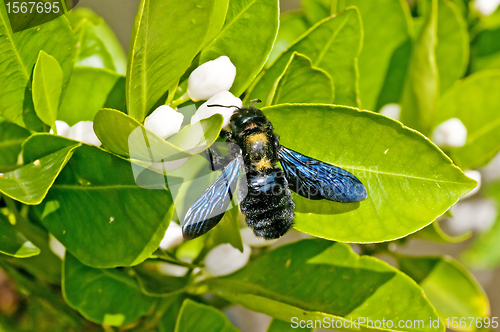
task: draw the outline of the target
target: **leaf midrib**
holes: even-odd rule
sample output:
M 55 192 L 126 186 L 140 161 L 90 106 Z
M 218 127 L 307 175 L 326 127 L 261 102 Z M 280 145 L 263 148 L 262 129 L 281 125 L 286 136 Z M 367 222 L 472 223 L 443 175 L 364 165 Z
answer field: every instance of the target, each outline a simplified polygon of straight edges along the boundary
M 2 23 L 5 28 L 7 38 L 12 46 L 12 48 L 14 52 L 19 63 L 23 73 L 27 81 L 29 77 L 26 67 L 25 67 L 21 57 L 14 43 L 13 34 L 11 34 L 8 28 L 9 24 L 6 23 L 4 16 L 0 14 L 1 20 L 2 18 Z M 3 10 L 2 13 L 3 14 Z
M 323 59 L 326 54 L 327 51 L 333 43 L 342 29 L 343 29 L 350 17 L 346 17 L 343 22 L 339 25 L 338 29 L 332 35 L 314 63 L 312 64 L 315 66 L 319 66 L 319 64 Z

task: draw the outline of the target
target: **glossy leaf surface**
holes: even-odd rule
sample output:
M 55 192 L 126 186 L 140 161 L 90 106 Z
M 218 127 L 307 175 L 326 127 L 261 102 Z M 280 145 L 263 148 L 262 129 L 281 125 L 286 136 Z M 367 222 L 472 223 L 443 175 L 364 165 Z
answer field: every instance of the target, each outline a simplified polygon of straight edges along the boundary
M 207 45 L 202 51 L 200 60 L 200 64 L 213 60 L 223 55 L 228 56 L 237 69 L 236 78 L 230 90 L 235 96 L 241 95 L 255 78 L 264 65 L 271 50 L 275 40 L 278 28 L 279 5 L 278 0 L 234 0 L 229 2 L 229 7 L 227 12 L 225 24 L 222 29 L 212 42 Z
M 489 302 L 484 291 L 472 275 L 459 263 L 451 257 L 403 257 L 399 259 L 401 271 L 413 278 L 422 288 L 426 296 L 435 308 L 442 320 L 448 319 L 451 322 L 454 317 L 478 317 L 483 318 L 489 316 Z M 468 318 L 466 326 L 453 330 L 464 331 L 475 331 L 477 327 L 473 324 L 469 327 L 470 319 Z
M 130 163 L 93 146 L 84 145 L 75 150 L 72 158 L 61 173 L 49 192 L 43 203 L 35 208 L 35 212 L 45 227 L 78 259 L 88 265 L 96 267 L 109 267 L 135 265 L 141 262 L 157 249 L 172 217 L 173 210 L 172 199 L 168 190 L 148 190 L 137 185 Z M 24 144 L 25 161 L 74 143 L 72 141 L 55 135 L 36 135 Z M 146 182 L 153 173 L 146 170 L 140 176 Z M 120 202 L 120 207 L 115 206 L 116 202 Z
M 75 142 L 71 142 L 71 144 L 56 150 L 13 171 L 4 173 L 0 177 L 0 191 L 1 193 L 25 204 L 29 204 L 33 205 L 40 204 L 47 194 L 47 193 L 62 170 L 70 159 L 74 151 L 79 145 Z
M 462 196 L 476 186 L 475 181 L 468 178 L 438 148 L 422 135 L 403 126 L 398 122 L 381 115 L 345 107 L 336 107 L 331 105 L 297 104 L 287 104 L 264 108 L 264 112 L 274 126 L 282 145 L 313 158 L 338 166 L 354 174 L 366 187 L 369 196 L 366 200 L 358 203 L 336 203 L 323 200 L 312 201 L 294 194 L 296 206 L 295 228 L 303 232 L 316 236 L 338 241 L 353 242 L 375 242 L 388 241 L 408 235 L 429 224 L 437 217 L 442 214 Z M 415 163 L 417 155 L 419 162 Z
M 205 283 L 214 293 L 232 302 L 240 304 L 252 310 L 265 313 L 286 322 L 290 322 L 292 317 L 305 320 L 327 319 L 331 321 L 363 317 L 367 317 L 373 320 L 384 318 L 388 320 L 424 319 L 427 323 L 430 317 L 437 319 L 436 313 L 419 288 L 410 278 L 383 262 L 371 257 L 356 255 L 348 245 L 315 239 L 301 241 L 278 248 L 254 260 L 241 270 L 229 276 L 208 280 Z M 434 329 L 426 327 L 426 331 L 444 331 L 444 326 Z M 361 331 L 378 330 L 375 328 L 369 329 L 361 324 Z M 350 330 L 360 330 L 357 325 Z M 412 331 L 411 328 L 404 331 Z
M 353 7 L 336 16 L 325 19 L 312 28 L 305 34 L 273 63 L 258 80 L 246 100 L 258 99 L 265 100 L 272 90 L 277 80 L 285 68 L 294 51 L 300 53 L 310 58 L 314 66 L 323 69 L 332 77 L 335 88 L 335 104 L 358 106 L 357 84 L 358 86 L 357 60 L 361 47 L 361 20 L 358 10 Z
M 142 121 L 172 85 L 176 83 L 184 72 L 188 68 L 204 42 L 208 30 L 210 26 L 210 20 L 214 5 L 214 0 L 199 0 L 187 2 L 183 0 L 142 0 L 139 6 L 131 42 L 127 72 L 126 96 L 129 115 L 138 121 Z M 188 30 L 190 38 L 184 38 Z
M 492 92 L 500 89 L 500 71 L 490 71 L 473 75 L 463 80 L 447 92 L 440 102 L 435 124 L 436 126 L 441 123 L 451 118 L 458 118 L 464 125 L 467 129 L 467 141 L 463 147 L 451 149 L 449 153 L 451 157 L 458 166 L 467 169 L 484 165 L 493 158 L 500 149 L 500 115 L 497 110 L 500 108 L 500 95 Z
M 29 131 L 10 122 L 5 121 L 0 123 L 0 172 L 7 171 L 15 167 L 18 159 L 18 156 L 21 151 L 21 146 L 25 139 L 31 135 Z
M 65 300 L 72 307 L 77 310 L 87 319 L 95 323 L 113 326 L 120 326 L 129 324 L 136 321 L 140 317 L 145 315 L 150 309 L 154 305 L 155 299 L 142 294 L 138 285 L 134 278 L 128 275 L 123 271 L 115 269 L 97 269 L 84 265 L 73 256 L 67 252 L 64 262 L 62 290 Z
M 36 247 L 33 243 L 26 239 L 24 235 L 16 230 L 12 224 L 10 224 L 6 217 L 0 213 L 0 252 L 7 255 L 20 258 L 24 258 L 34 256 L 40 254 L 40 249 Z
M 73 60 L 74 48 L 71 29 L 66 18 L 62 16 L 33 29 L 26 30 L 13 34 L 10 28 L 6 11 L 4 6 L 0 6 L 0 48 L 3 54 L 0 63 L 0 84 L 3 88 L 0 98 L 0 115 L 17 124 L 24 126 L 23 113 L 27 90 L 31 88 L 29 83 L 34 65 L 41 49 L 54 57 L 59 63 L 63 71 L 63 86 L 67 85 L 73 66 Z
M 218 332 L 236 332 L 238 331 L 223 313 L 211 306 L 200 304 L 188 299 L 186 299 L 183 304 L 180 311 L 179 316 L 175 330 L 175 332 L 188 332 L 195 331 Z
M 33 95 L 33 102 L 38 118 L 50 127 L 54 126 L 57 119 L 60 99 L 62 91 L 62 86 L 63 72 L 57 60 L 43 51 L 41 51 L 34 69 L 33 78 L 33 85 L 32 89 Z
M 334 89 L 331 77 L 323 70 L 313 67 L 310 59 L 298 53 L 294 53 L 291 58 L 287 66 L 281 76 L 277 84 L 276 90 L 272 99 L 272 104 L 295 103 L 301 102 L 304 103 L 331 103 L 334 99 Z

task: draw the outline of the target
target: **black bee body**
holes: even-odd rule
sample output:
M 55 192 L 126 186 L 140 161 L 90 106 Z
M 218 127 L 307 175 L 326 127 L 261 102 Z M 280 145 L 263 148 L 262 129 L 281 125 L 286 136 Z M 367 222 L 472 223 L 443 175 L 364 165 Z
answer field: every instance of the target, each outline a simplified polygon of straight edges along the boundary
M 289 230 L 293 223 L 295 205 L 282 170 L 277 165 L 280 146 L 279 141 L 279 136 L 273 132 L 273 126 L 260 110 L 254 107 L 243 107 L 231 117 L 230 126 L 232 131 L 232 135 L 229 141 L 233 141 L 241 148 L 245 167 L 248 193 L 244 198 L 239 190 L 240 208 L 245 217 L 248 226 L 253 229 L 255 234 L 266 239 L 272 239 L 279 238 Z M 240 183 L 239 188 L 244 188 L 244 184 Z
M 252 106 L 244 107 L 229 106 L 238 108 L 230 120 L 230 132 L 223 130 L 220 135 L 238 147 L 238 152 L 234 148 L 229 150 L 229 157 L 224 158 L 210 148 L 206 151 L 213 170 L 222 170 L 221 174 L 194 204 L 190 208 L 184 217 L 183 234 L 186 239 L 193 239 L 205 233 L 216 225 L 222 218 L 229 205 L 238 182 L 240 170 L 246 172 L 246 184 L 241 177 L 238 186 L 238 195 L 241 211 L 245 215 L 248 226 L 253 229 L 256 236 L 271 239 L 279 238 L 288 231 L 293 224 L 295 203 L 293 202 L 290 189 L 300 195 L 312 200 L 323 199 L 346 203 L 357 202 L 365 199 L 367 195 L 366 188 L 354 175 L 338 167 L 306 156 L 280 145 L 279 136 L 275 134 L 272 124 L 260 110 Z M 282 168 L 276 166 L 280 161 Z

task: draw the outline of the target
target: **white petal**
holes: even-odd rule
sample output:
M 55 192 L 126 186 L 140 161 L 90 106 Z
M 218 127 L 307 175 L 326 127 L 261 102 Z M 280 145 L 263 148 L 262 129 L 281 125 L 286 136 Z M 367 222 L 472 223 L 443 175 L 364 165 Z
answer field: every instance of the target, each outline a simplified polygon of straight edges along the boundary
M 85 143 L 97 146 L 101 145 L 100 141 L 96 135 L 93 129 L 93 121 L 81 121 L 76 124 L 69 129 L 67 137 Z
M 57 131 L 57 135 L 67 137 L 70 127 L 66 122 L 57 120 L 56 119 L 55 123 Z M 54 134 L 53 130 L 51 128 L 49 132 L 50 134 Z
M 158 272 L 161 274 L 170 276 L 181 277 L 185 276 L 189 269 L 186 267 L 173 264 L 171 264 L 164 262 L 160 262 L 162 263 L 158 263 L 157 268 Z
M 461 147 L 466 144 L 467 136 L 467 129 L 460 120 L 456 118 L 452 118 L 438 125 L 434 131 L 432 136 L 433 140 L 438 146 L 443 147 Z
M 245 227 L 240 230 L 241 235 L 243 243 L 250 245 L 248 246 L 257 247 L 263 247 L 268 246 L 276 242 L 277 240 L 278 239 L 272 240 L 266 240 L 260 237 L 256 236 L 251 228 Z
M 223 122 L 222 127 L 224 128 L 228 126 L 232 115 L 236 111 L 236 107 L 242 107 L 242 101 L 238 98 L 228 91 L 223 91 L 210 98 L 208 101 L 201 105 L 191 119 L 191 125 L 203 119 L 208 118 L 214 114 L 218 113 L 223 116 Z M 209 105 L 237 106 L 229 108 L 225 107 L 208 107 Z
M 495 221 L 497 216 L 497 209 L 496 205 L 492 200 L 473 198 L 472 199 L 459 202 L 451 208 L 451 213 L 453 214 L 453 218 L 449 220 L 447 224 L 454 233 L 461 234 L 471 230 L 485 231 L 491 227 Z
M 243 253 L 233 247 L 229 244 L 221 244 L 210 251 L 205 258 L 205 267 L 207 272 L 212 276 L 221 276 L 230 274 L 242 268 L 248 263 L 251 252 L 250 248 L 247 244 L 243 244 L 244 249 Z
M 381 108 L 380 113 L 386 116 L 395 120 L 399 120 L 401 110 L 401 106 L 398 104 L 390 103 L 392 104 L 387 104 Z
M 484 15 L 486 16 L 492 14 L 500 4 L 500 0 L 475 0 L 474 5 L 474 7 Z
M 481 174 L 479 171 L 473 170 L 469 170 L 464 172 L 466 176 L 473 179 L 477 181 L 478 183 L 477 187 L 476 187 L 471 191 L 462 197 L 462 199 L 472 196 L 477 193 L 480 189 L 481 185 Z
M 171 248 L 175 247 L 179 245 L 183 242 L 182 228 L 179 225 L 172 221 L 169 225 L 164 237 L 161 242 L 159 246 L 162 250 L 167 250 Z
M 236 68 L 227 56 L 222 56 L 214 60 L 206 62 L 194 70 L 191 74 L 188 81 L 188 89 L 187 91 L 189 96 L 193 101 L 202 100 L 206 100 L 220 92 L 229 90 L 233 84 L 236 74 Z
M 52 234 L 49 234 L 49 246 L 52 252 L 56 255 L 61 259 L 64 259 L 66 249 L 65 248 Z
M 176 111 L 167 105 L 162 105 L 152 112 L 150 116 L 147 117 L 144 123 L 145 127 L 164 139 L 176 133 L 180 130 L 184 118 L 183 114 Z

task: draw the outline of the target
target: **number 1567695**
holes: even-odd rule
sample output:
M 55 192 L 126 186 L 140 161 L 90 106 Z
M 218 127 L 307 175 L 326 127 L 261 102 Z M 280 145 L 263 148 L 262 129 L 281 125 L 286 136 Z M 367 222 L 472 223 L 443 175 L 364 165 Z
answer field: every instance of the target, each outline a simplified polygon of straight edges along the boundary
M 44 2 L 9 2 L 5 3 L 8 14 L 15 13 L 13 14 L 22 13 L 22 14 L 29 13 L 40 13 L 38 14 L 47 13 L 45 14 L 52 13 L 60 13 L 59 2 L 54 2 L 52 3 L 48 2 Z

